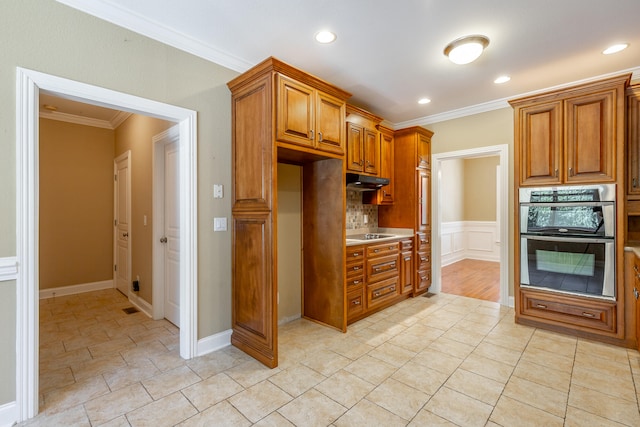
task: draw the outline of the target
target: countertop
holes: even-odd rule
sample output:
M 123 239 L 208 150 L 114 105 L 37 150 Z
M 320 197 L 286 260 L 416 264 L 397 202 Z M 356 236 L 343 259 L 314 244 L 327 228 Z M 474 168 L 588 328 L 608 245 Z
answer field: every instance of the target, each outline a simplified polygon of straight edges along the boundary
M 346 246 L 353 246 L 367 244 L 371 244 L 405 238 L 412 238 L 415 234 L 413 230 L 409 229 L 381 228 L 375 229 L 377 230 L 367 229 L 348 230 L 346 238 Z M 391 237 L 363 240 L 353 240 L 348 237 L 351 235 L 362 234 L 366 234 L 368 233 L 372 233 L 390 235 Z
M 640 241 L 626 241 L 624 245 L 624 251 L 633 252 L 638 257 L 640 257 Z

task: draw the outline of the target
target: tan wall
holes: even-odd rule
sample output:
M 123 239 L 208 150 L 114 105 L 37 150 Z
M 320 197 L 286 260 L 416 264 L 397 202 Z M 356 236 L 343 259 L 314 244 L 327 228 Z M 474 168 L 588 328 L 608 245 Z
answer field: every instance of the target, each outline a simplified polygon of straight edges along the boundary
M 139 276 L 139 283 L 140 289 L 138 296 L 152 305 L 152 233 L 153 229 L 152 202 L 153 161 L 152 156 L 152 138 L 170 127 L 173 123 L 141 115 L 133 114 L 115 130 L 115 145 L 114 158 L 129 150 L 131 151 L 131 224 L 130 237 L 131 251 L 131 276 L 133 281 Z M 144 215 L 147 215 L 147 226 L 144 225 Z
M 464 160 L 464 221 L 496 221 L 496 200 L 497 196 L 496 189 L 496 166 L 499 165 L 499 156 L 490 156 L 492 157 L 473 158 Z
M 236 77 L 238 73 L 75 10 L 53 0 L 2 0 L 0 4 L 0 41 L 0 98 L 6 101 L 0 108 L 0 223 L 0 257 L 16 257 L 16 159 L 15 154 L 16 128 L 16 67 L 22 67 L 194 110 L 198 112 L 198 196 L 198 290 L 198 338 L 203 338 L 231 328 L 231 232 L 213 232 L 212 221 L 214 217 L 230 217 L 231 161 L 231 98 L 226 82 Z M 15 400 L 15 351 L 5 351 L 0 366 L 0 405 Z M 15 342 L 15 315 L 0 324 L 0 342 Z M 15 301 L 15 281 L 0 282 L 2 300 Z M 214 182 L 225 186 L 225 198 L 213 200 L 211 195 Z
M 300 316 L 302 296 L 301 243 L 302 167 L 278 163 L 278 173 L 277 191 L 278 204 L 277 221 L 278 269 L 278 289 L 279 293 L 278 320 Z
M 442 195 L 441 200 L 442 204 L 441 209 L 443 222 L 455 222 L 464 220 L 464 160 L 460 159 L 450 159 L 442 162 L 442 181 L 441 179 Z
M 109 280 L 113 279 L 113 164 L 114 132 L 110 130 L 46 119 L 40 119 L 40 152 L 39 249 L 39 278 L 40 290 Z
M 508 214 L 509 244 L 513 245 L 514 210 L 513 143 L 514 128 L 513 117 L 513 110 L 509 107 L 501 109 L 424 126 L 435 132 L 432 138 L 432 153 L 436 154 L 504 144 L 508 145 L 508 158 L 509 164 L 508 171 L 509 175 L 508 202 L 509 216 Z M 509 283 L 510 295 L 513 295 L 513 286 L 514 280 L 513 273 L 514 259 L 510 254 L 509 263 Z

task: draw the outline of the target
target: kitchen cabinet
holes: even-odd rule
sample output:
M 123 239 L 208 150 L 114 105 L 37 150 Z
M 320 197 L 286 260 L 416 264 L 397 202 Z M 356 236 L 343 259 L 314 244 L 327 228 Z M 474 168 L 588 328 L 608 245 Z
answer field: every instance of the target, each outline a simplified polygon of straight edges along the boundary
M 631 299 L 632 298 L 634 309 L 632 310 L 634 315 L 635 321 L 635 333 L 636 347 L 640 352 L 640 257 L 634 255 L 633 274 L 634 279 Z
M 640 83 L 629 87 L 626 92 L 627 100 L 627 165 L 628 169 L 627 186 L 627 200 L 640 200 Z
M 380 125 L 378 126 L 379 134 L 380 158 L 380 177 L 389 178 L 390 182 L 376 191 L 363 192 L 363 203 L 367 204 L 384 205 L 394 203 L 394 166 L 394 135 L 393 130 Z
M 349 321 L 361 315 L 365 309 L 363 292 L 364 286 L 364 246 L 349 246 L 346 250 L 346 280 L 345 285 L 347 296 L 347 319 Z
M 347 123 L 347 162 L 346 167 L 348 171 L 361 173 L 376 176 L 380 176 L 380 158 L 381 146 L 377 126 L 383 119 L 353 105 L 347 105 L 346 111 L 347 115 L 346 119 Z
M 344 154 L 344 121 L 346 104 L 343 100 L 281 74 L 277 74 L 277 116 L 276 137 L 277 141 L 340 155 Z
M 414 295 L 426 292 L 431 283 L 431 269 L 429 260 L 428 267 L 423 262 L 421 271 L 418 252 L 431 253 L 431 194 L 430 145 L 433 132 L 421 127 L 413 127 L 394 131 L 394 200 L 393 204 L 378 206 L 378 223 L 380 227 L 412 229 L 416 234 L 416 244 L 414 248 Z M 421 240 L 425 242 L 420 245 Z
M 232 191 L 231 195 L 232 221 L 231 343 L 270 368 L 278 366 L 278 302 L 276 221 L 277 215 L 277 165 L 279 161 L 302 166 L 302 236 L 305 246 L 302 258 L 302 316 L 346 332 L 347 318 L 345 283 L 345 179 L 344 174 L 345 106 L 350 93 L 274 58 L 269 58 L 227 83 L 231 93 L 232 131 Z
M 400 293 L 403 295 L 409 295 L 413 293 L 414 288 L 415 274 L 413 250 L 413 239 L 406 239 L 401 242 L 400 278 Z
M 520 185 L 548 185 L 613 182 L 617 180 L 616 167 L 623 168 L 616 157 L 617 149 L 624 145 L 624 89 L 629 79 L 628 74 L 560 90 L 510 101 L 514 109 L 515 125 L 515 153 Z

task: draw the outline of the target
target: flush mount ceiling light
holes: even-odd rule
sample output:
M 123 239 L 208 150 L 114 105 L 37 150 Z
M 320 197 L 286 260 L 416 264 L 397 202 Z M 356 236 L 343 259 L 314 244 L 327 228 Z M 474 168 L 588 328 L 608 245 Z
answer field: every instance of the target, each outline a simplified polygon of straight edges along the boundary
M 314 35 L 316 41 L 323 44 L 327 44 L 332 42 L 336 40 L 337 37 L 336 34 L 327 30 L 323 30 L 318 32 Z
M 619 52 L 625 49 L 629 46 L 626 42 L 621 44 L 616 44 L 609 47 L 602 52 L 603 54 L 607 55 Z
M 487 37 L 480 35 L 472 35 L 459 38 L 453 41 L 446 46 L 443 53 L 455 64 L 467 64 L 474 61 L 480 56 L 489 43 L 489 39 Z
M 507 82 L 511 80 L 510 76 L 506 75 L 504 75 L 497 77 L 494 81 L 494 83 L 498 84 L 502 84 Z
M 427 104 L 431 102 L 431 99 L 427 98 L 422 98 L 418 100 L 418 103 L 421 104 Z

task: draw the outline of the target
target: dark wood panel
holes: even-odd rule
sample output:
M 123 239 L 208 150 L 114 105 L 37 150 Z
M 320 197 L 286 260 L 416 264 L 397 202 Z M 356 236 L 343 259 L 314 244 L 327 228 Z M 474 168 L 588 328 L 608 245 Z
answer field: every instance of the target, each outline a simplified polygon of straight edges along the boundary
M 304 275 L 303 302 L 303 316 L 336 328 L 346 332 L 345 275 L 345 209 L 346 199 L 343 160 L 328 159 L 303 165 L 303 252 Z

